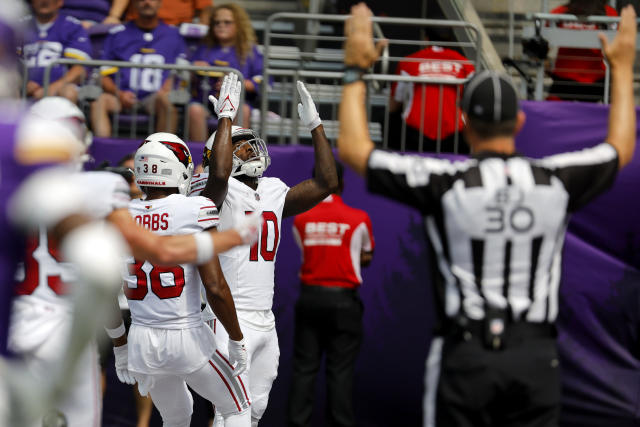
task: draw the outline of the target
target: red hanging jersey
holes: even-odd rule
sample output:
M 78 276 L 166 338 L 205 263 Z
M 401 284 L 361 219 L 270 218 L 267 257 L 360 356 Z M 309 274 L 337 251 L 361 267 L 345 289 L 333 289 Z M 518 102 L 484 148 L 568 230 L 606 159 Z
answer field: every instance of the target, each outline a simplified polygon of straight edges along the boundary
M 560 48 L 558 50 L 553 72 L 554 76 L 583 83 L 593 83 L 605 77 L 605 67 L 600 49 Z M 558 22 L 557 27 L 566 29 L 595 30 L 600 29 L 597 23 L 567 22 Z M 551 14 L 564 14 L 568 13 L 568 6 L 561 6 L 551 10 Z M 616 10 L 609 6 L 605 6 L 606 10 L 606 16 L 618 16 Z
M 310 210 L 295 217 L 293 230 L 295 238 L 303 253 L 303 261 L 300 273 L 301 282 L 305 284 L 331 287 L 354 288 L 358 287 L 362 281 L 360 273 L 360 251 L 374 251 L 374 241 L 370 218 L 366 212 L 347 206 L 339 195 L 332 195 Z
M 440 110 L 440 85 L 402 82 L 392 84 L 392 96 L 396 101 L 404 103 L 403 117 L 408 125 L 418 130 L 421 126 L 421 121 L 424 121 L 423 130 L 424 135 L 431 139 L 437 139 L 439 116 L 442 121 L 440 137 L 445 138 L 463 127 L 461 112 L 457 105 L 461 99 L 462 85 L 442 84 L 442 110 Z M 423 61 L 403 61 L 398 64 L 396 74 L 444 79 L 460 79 L 468 77 L 475 71 L 474 65 L 470 63 L 468 59 L 456 51 L 436 46 L 431 46 L 407 56 L 407 58 L 423 59 Z

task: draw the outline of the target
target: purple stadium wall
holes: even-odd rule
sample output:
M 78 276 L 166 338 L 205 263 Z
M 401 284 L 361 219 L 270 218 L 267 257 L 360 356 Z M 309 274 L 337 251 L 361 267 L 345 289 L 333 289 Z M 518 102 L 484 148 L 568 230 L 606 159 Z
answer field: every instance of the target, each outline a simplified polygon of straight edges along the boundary
M 640 420 L 640 237 L 640 155 L 636 155 L 632 164 L 620 174 L 613 188 L 572 218 L 565 246 L 559 327 L 559 335 L 563 380 L 563 401 L 562 426 L 596 427 L 637 425 Z M 360 292 L 365 306 L 365 338 L 356 369 L 355 403 L 360 426 L 420 426 L 421 421 L 424 366 L 430 340 L 433 315 L 430 283 L 431 269 L 421 219 L 416 213 L 398 204 L 366 193 L 363 180 L 346 170 L 345 202 L 370 212 L 377 246 L 372 265 L 363 271 L 364 284 Z M 517 140 L 518 151 L 533 157 L 592 146 L 606 137 L 608 109 L 604 106 L 573 103 L 524 102 L 523 109 L 527 114 L 527 123 Z M 301 256 L 291 236 L 291 218 L 283 221 L 282 238 L 276 264 L 276 289 L 274 305 L 281 350 L 279 373 L 261 427 L 279 427 L 285 425 L 286 403 L 291 372 L 293 328 L 293 309 L 298 293 L 298 269 Z M 272 163 L 267 175 L 279 176 L 290 186 L 308 177 L 313 163 L 311 148 L 298 146 L 271 146 Z M 112 382 L 105 401 L 105 425 L 135 425 L 132 409 L 122 409 L 130 394 Z M 98 162 L 108 159 L 114 162 L 137 147 L 137 141 L 96 140 L 91 150 Z M 318 402 L 313 425 L 323 425 L 324 381 L 320 379 L 318 385 Z M 202 144 L 192 144 L 192 153 L 197 160 L 201 152 Z M 202 414 L 196 411 L 192 425 L 202 425 Z

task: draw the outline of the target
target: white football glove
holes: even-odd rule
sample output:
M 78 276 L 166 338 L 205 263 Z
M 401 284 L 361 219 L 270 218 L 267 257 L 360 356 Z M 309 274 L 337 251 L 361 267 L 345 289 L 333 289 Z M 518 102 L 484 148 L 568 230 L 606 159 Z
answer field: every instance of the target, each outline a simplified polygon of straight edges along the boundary
M 257 241 L 259 236 L 259 230 L 262 225 L 263 221 L 262 212 L 254 212 L 246 216 L 239 221 L 234 228 L 237 233 L 241 236 L 243 243 L 251 245 Z
M 239 341 L 235 341 L 229 338 L 228 350 L 229 354 L 229 362 L 235 366 L 233 373 L 234 377 L 239 375 L 243 373 L 248 367 L 248 355 L 246 347 L 244 338 Z
M 213 106 L 215 112 L 219 119 L 226 117 L 232 121 L 235 119 L 240 101 L 242 82 L 238 80 L 238 75 L 234 73 L 225 74 L 220 90 L 218 100 L 213 95 L 209 95 L 209 99 Z
M 134 385 L 136 381 L 131 374 L 128 369 L 128 345 L 126 344 L 121 346 L 114 346 L 115 363 L 116 373 L 118 378 L 122 383 Z
M 301 81 L 297 81 L 297 88 L 302 103 L 298 103 L 298 113 L 301 120 L 308 128 L 311 131 L 323 123 L 322 122 L 317 111 L 315 104 L 311 96 L 305 86 Z

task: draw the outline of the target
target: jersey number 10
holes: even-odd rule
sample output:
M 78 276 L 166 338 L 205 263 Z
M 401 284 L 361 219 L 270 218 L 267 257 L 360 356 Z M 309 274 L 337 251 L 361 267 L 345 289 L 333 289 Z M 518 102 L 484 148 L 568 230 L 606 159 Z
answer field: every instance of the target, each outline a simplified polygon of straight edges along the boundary
M 264 261 L 268 261 L 273 262 L 276 255 L 279 242 L 279 235 L 278 220 L 275 213 L 271 211 L 263 211 L 262 216 L 264 220 L 258 241 L 250 247 L 250 256 L 249 260 L 253 262 L 259 262 L 258 253 L 259 252 Z M 269 223 L 272 223 L 274 235 L 273 240 L 273 246 L 270 250 L 268 247 Z M 251 214 L 253 211 L 246 211 L 245 214 Z

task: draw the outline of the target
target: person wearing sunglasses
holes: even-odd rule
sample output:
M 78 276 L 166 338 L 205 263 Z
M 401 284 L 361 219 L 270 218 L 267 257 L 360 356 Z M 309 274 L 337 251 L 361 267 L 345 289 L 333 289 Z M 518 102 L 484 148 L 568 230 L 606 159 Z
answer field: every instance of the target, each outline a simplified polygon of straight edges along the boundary
M 234 68 L 240 71 L 244 77 L 245 101 L 243 108 L 243 121 L 237 124 L 248 129 L 251 107 L 257 107 L 257 97 L 262 79 L 263 58 L 256 45 L 256 36 L 246 11 L 237 4 L 229 3 L 214 8 L 209 24 L 209 31 L 202 44 L 194 53 L 191 60 L 194 65 L 207 66 L 220 66 Z M 206 118 L 212 113 L 205 108 L 207 95 L 211 92 L 210 86 L 216 93 L 222 81 L 220 73 L 209 73 L 209 78 L 203 78 L 198 83 L 196 101 L 189 106 L 190 132 L 190 140 L 203 141 L 208 137 Z

